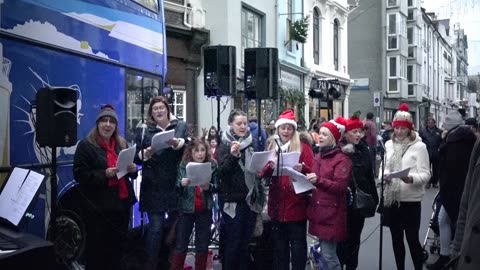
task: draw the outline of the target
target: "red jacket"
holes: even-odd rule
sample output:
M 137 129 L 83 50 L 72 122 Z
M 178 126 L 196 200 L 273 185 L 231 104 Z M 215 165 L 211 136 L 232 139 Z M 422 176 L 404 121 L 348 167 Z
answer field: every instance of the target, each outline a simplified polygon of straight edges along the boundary
M 321 240 L 338 241 L 344 240 L 347 236 L 346 219 L 347 214 L 346 195 L 348 184 L 351 178 L 352 166 L 350 158 L 338 147 L 326 153 L 320 153 L 315 156 L 314 163 L 312 169 L 317 175 L 317 181 L 315 184 L 316 188 L 312 191 L 312 197 L 308 205 L 307 214 L 309 222 L 309 233 L 316 236 Z
M 288 176 L 273 176 L 271 182 L 268 195 L 268 213 L 271 219 L 275 221 L 286 222 L 302 221 L 306 220 L 307 198 L 307 193 L 296 194 L 290 179 Z M 302 143 L 302 148 L 299 163 L 303 163 L 302 173 L 306 174 L 311 172 L 311 168 L 314 156 L 311 146 L 305 143 Z M 263 172 L 263 176 L 271 176 L 274 170 L 267 164 Z

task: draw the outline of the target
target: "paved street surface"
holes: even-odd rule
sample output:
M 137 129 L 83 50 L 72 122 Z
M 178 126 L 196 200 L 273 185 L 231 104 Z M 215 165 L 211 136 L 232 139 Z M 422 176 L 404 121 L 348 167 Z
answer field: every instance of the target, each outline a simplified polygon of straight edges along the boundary
M 358 270 L 372 270 L 379 269 L 379 248 L 380 230 L 379 223 L 380 219 L 379 214 L 366 220 L 362 236 L 362 244 L 360 248 L 359 263 Z M 432 213 L 432 203 L 439 189 L 433 188 L 431 189 L 427 189 L 422 204 L 422 220 L 419 238 L 422 246 L 426 235 Z M 383 251 L 382 270 L 394 270 L 396 269 L 391 240 L 390 230 L 384 226 L 383 239 Z M 406 253 L 406 270 L 414 269 L 407 243 L 405 239 Z M 436 253 L 435 255 L 429 254 L 429 258 L 427 262 L 434 262 L 437 257 Z M 187 260 L 192 266 L 194 262 L 194 255 L 187 256 Z M 431 239 L 427 241 L 426 251 L 429 251 L 429 245 L 432 241 Z M 433 232 L 430 230 L 430 237 L 433 237 Z M 313 243 L 311 238 L 308 244 Z M 311 269 L 308 266 L 307 269 Z

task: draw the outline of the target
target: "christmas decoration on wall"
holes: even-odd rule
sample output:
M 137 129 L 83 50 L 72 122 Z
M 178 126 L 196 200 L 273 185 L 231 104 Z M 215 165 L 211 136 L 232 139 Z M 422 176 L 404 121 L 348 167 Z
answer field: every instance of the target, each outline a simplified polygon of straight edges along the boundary
M 309 21 L 309 16 L 306 16 L 293 22 L 290 27 L 290 38 L 291 40 L 295 40 L 301 43 L 305 43 L 307 38 L 308 33 Z

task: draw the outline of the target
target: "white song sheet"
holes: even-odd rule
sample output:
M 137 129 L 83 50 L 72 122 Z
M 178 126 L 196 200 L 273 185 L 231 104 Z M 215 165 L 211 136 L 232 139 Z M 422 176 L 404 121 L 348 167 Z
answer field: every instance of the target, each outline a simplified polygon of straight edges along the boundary
M 43 181 L 46 176 L 30 170 L 19 168 L 14 168 L 9 178 L 8 178 L 4 188 L 0 195 L 0 217 L 4 218 L 16 226 L 18 226 L 21 220 Z
M 188 186 L 199 186 L 203 184 L 209 183 L 211 179 L 212 170 L 211 166 L 212 166 L 210 162 L 202 163 L 193 162 L 189 162 L 186 167 L 186 178 L 190 179 L 190 185 Z
M 267 163 L 275 159 L 275 152 L 273 149 L 272 151 L 256 152 L 253 153 L 250 159 L 247 158 L 247 162 L 248 162 L 246 167 L 250 172 L 255 173 L 261 172 Z
M 128 166 L 133 163 L 134 158 L 136 150 L 136 144 L 131 147 L 126 149 L 124 149 L 119 153 L 117 161 L 116 167 L 118 170 L 117 174 L 116 174 L 118 179 L 119 179 L 124 176 L 128 173 Z
M 289 176 L 292 181 L 292 184 L 294 188 L 296 194 L 302 193 L 310 190 L 315 188 L 315 187 L 306 177 L 306 176 L 301 173 L 296 171 L 292 168 L 284 167 L 283 170 L 283 174 Z
M 172 129 L 167 131 L 161 132 L 158 133 L 153 136 L 151 146 L 154 151 L 167 148 L 170 147 L 167 143 L 169 140 L 174 138 L 174 134 L 175 130 Z
M 411 168 L 410 167 L 399 171 L 393 172 L 392 172 L 386 176 L 387 179 L 400 178 L 408 176 L 409 172 Z

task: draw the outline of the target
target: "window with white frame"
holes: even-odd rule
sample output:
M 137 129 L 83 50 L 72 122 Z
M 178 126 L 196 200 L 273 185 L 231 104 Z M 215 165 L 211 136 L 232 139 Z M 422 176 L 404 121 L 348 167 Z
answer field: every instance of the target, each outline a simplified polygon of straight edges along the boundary
M 290 26 L 292 22 L 292 14 L 294 9 L 293 6 L 293 0 L 286 0 L 287 10 L 287 21 L 290 22 L 290 25 L 287 24 L 287 31 L 289 31 L 289 26 Z M 287 50 L 290 52 L 294 51 L 293 50 L 293 43 L 291 40 L 287 45 Z
M 407 20 L 414 20 L 415 18 L 415 9 L 409 9 L 407 13 Z
M 388 72 L 387 70 L 388 76 L 388 91 L 391 92 L 398 92 L 399 90 L 398 83 L 398 69 L 397 62 L 398 56 L 393 56 L 395 57 L 388 57 Z
M 414 89 L 415 77 L 415 66 L 413 65 L 408 65 L 407 68 L 407 72 L 408 90 L 408 96 L 412 96 L 415 95 Z
M 408 7 L 414 7 L 415 5 L 415 0 L 408 0 Z
M 409 46 L 408 49 L 408 58 L 415 58 L 416 56 L 416 47 L 412 46 Z
M 387 0 L 387 7 L 394 7 L 398 6 L 397 0 Z
M 334 19 L 333 43 L 333 51 L 334 67 L 337 72 L 339 69 L 339 21 L 336 19 Z
M 409 45 L 414 45 L 414 28 L 412 27 L 408 27 L 407 30 L 407 40 Z
M 388 31 L 387 36 L 387 49 L 389 50 L 393 50 L 398 49 L 398 27 L 397 23 L 398 21 L 396 12 L 392 14 L 388 14 L 387 17 L 388 18 L 387 23 L 387 27 Z
M 320 52 L 320 35 L 321 37 L 320 28 L 320 13 L 319 9 L 316 7 L 314 8 L 313 19 L 313 48 L 314 64 L 319 64 Z
M 173 92 L 174 96 L 173 101 L 173 113 L 179 120 L 186 121 L 186 91 L 184 90 L 180 90 L 174 89 Z
M 263 44 L 262 39 L 262 18 L 263 16 L 245 7 L 242 7 L 242 13 L 241 22 L 242 26 L 241 31 L 242 39 L 241 58 L 242 68 L 244 64 L 244 49 L 249 48 L 262 47 Z

